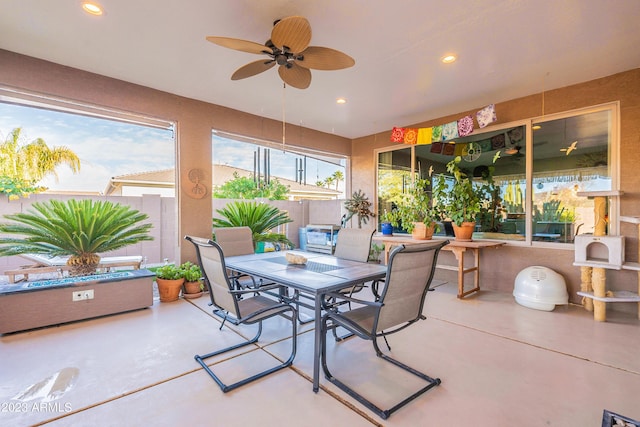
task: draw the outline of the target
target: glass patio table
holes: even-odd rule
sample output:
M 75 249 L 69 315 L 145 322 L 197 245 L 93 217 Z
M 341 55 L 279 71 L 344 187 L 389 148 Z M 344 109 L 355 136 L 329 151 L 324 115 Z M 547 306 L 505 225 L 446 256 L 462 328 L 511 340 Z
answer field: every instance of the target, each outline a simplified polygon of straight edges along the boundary
M 322 302 L 326 293 L 340 290 L 356 284 L 383 278 L 386 274 L 386 266 L 374 263 L 359 262 L 342 259 L 326 254 L 294 250 L 225 257 L 226 267 L 241 273 L 259 277 L 282 285 L 314 298 L 314 338 L 313 391 L 317 392 L 319 388 L 320 356 L 320 336 L 322 309 Z M 286 253 L 304 256 L 308 261 L 304 264 L 289 264 L 286 259 Z

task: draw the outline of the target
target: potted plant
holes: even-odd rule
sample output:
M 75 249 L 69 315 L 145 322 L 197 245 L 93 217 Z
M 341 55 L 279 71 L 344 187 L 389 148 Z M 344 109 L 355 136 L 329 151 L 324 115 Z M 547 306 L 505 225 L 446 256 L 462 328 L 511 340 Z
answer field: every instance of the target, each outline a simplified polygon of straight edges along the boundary
M 371 211 L 372 204 L 362 191 L 359 190 L 353 193 L 350 199 L 345 200 L 344 207 L 347 212 L 346 216 L 343 221 L 344 222 L 349 221 L 353 216 L 357 216 L 358 222 L 358 228 L 362 228 L 362 223 L 366 224 L 370 218 L 375 218 L 375 213 Z
M 385 209 L 383 214 L 380 215 L 381 223 L 381 231 L 383 235 L 388 236 L 393 235 L 393 226 L 392 222 L 394 221 L 394 216 L 393 212 L 389 212 Z
M 425 179 L 418 179 L 409 188 L 407 192 L 403 194 L 395 201 L 397 206 L 391 213 L 392 218 L 391 223 L 396 227 L 400 226 L 412 234 L 412 238 L 420 240 L 428 240 L 432 238 L 434 232 L 438 227 L 438 221 L 441 219 L 442 215 L 439 205 L 435 203 L 433 198 L 429 191 L 431 185 L 429 180 Z
M 167 264 L 155 270 L 156 276 L 156 281 L 161 302 L 170 302 L 178 300 L 182 286 L 185 281 L 184 272 L 181 267 L 174 264 Z
M 183 288 L 183 296 L 190 299 L 199 297 L 202 295 L 204 288 L 202 281 L 202 273 L 199 266 L 188 261 L 179 266 L 183 272 L 184 281 Z
M 446 165 L 446 169 L 453 176 L 453 182 L 451 186 L 447 183 L 445 174 L 440 175 L 436 181 L 433 192 L 434 197 L 442 208 L 444 217 L 451 220 L 456 240 L 467 241 L 472 240 L 472 234 L 475 227 L 476 217 L 482 210 L 482 204 L 485 198 L 485 194 L 484 189 L 480 186 L 475 186 L 470 177 L 460 169 L 459 164 L 462 160 L 460 156 L 457 156 Z
M 264 242 L 269 242 L 282 245 L 293 248 L 293 243 L 289 240 L 285 234 L 271 232 L 271 230 L 285 224 L 293 222 L 286 212 L 280 211 L 277 207 L 264 203 L 241 201 L 235 201 L 228 204 L 222 209 L 215 210 L 223 218 L 213 218 L 212 223 L 213 227 L 232 227 L 247 226 L 251 229 L 255 248 L 259 250 L 258 246 L 264 247 Z
M 7 256 L 26 254 L 43 254 L 53 256 L 69 256 L 67 263 L 70 267 L 70 276 L 82 276 L 95 274 L 100 260 L 99 254 L 111 251 L 154 238 L 148 234 L 152 224 L 142 224 L 149 216 L 127 206 L 107 201 L 81 200 L 71 199 L 67 201 L 51 200 L 44 202 L 35 202 L 27 212 L 4 215 L 12 222 L 0 224 L 0 255 Z

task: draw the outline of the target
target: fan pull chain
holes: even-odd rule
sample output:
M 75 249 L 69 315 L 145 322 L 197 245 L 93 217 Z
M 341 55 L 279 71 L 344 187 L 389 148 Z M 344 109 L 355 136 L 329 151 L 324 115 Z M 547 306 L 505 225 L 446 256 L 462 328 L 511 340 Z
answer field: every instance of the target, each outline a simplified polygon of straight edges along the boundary
M 283 153 L 285 150 L 285 142 L 286 122 L 285 118 L 286 108 L 286 99 L 285 97 L 286 83 L 283 83 L 282 107 L 282 147 Z

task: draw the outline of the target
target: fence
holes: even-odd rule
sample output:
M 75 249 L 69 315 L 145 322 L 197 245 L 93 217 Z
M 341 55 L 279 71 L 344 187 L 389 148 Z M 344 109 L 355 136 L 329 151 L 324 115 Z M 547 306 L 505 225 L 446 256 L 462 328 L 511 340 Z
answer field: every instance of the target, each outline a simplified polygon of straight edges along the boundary
M 98 196 L 43 194 L 36 194 L 24 199 L 9 201 L 7 197 L 0 198 L 0 221 L 4 221 L 3 215 L 27 211 L 34 202 L 42 202 L 52 199 L 62 200 L 77 199 L 88 199 L 105 200 L 130 206 L 134 209 L 147 214 L 153 226 L 150 232 L 154 240 L 141 242 L 108 254 L 112 256 L 142 255 L 147 263 L 152 264 L 162 263 L 166 259 L 172 261 L 176 260 L 178 253 L 178 240 L 176 224 L 177 215 L 174 197 L 161 197 L 157 195 L 131 196 Z M 304 201 L 264 201 L 287 212 L 294 221 L 275 231 L 285 234 L 294 244 L 298 245 L 298 229 L 310 223 L 319 224 L 339 224 L 342 213 L 342 201 L 338 200 L 306 200 Z M 0 257 L 0 272 L 30 264 L 26 260 L 18 256 Z M 218 216 L 216 210 L 224 207 L 231 200 L 225 199 L 212 199 L 212 204 L 214 216 Z

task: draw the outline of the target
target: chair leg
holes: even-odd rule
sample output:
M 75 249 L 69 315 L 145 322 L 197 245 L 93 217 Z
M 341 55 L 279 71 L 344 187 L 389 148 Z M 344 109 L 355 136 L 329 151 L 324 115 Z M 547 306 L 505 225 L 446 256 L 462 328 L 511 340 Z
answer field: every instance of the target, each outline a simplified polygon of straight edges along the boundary
M 348 394 L 381 418 L 386 419 L 393 413 L 433 387 L 441 384 L 440 378 L 432 378 L 380 352 L 375 339 L 373 339 L 374 347 L 378 356 L 385 360 L 426 381 L 427 385 L 403 400 L 389 409 L 382 409 L 342 382 L 332 375 L 328 368 L 326 357 L 326 337 L 328 330 L 327 324 L 328 318 L 324 316 L 321 326 L 321 363 L 326 379 Z
M 205 360 L 220 354 L 249 345 L 257 342 L 262 332 L 262 321 L 258 322 L 258 330 L 256 334 L 251 340 L 222 349 L 203 355 L 195 355 L 194 358 L 219 386 L 224 394 L 248 383 L 261 378 L 291 365 L 295 357 L 297 349 L 297 314 L 295 309 L 291 306 L 292 316 L 291 314 L 292 332 L 292 346 L 289 358 L 283 363 L 254 375 L 229 385 L 225 384 L 212 370 L 206 363 Z

